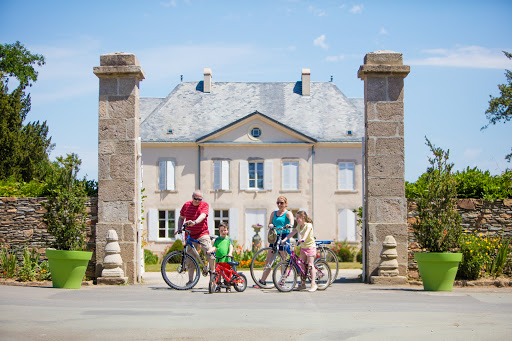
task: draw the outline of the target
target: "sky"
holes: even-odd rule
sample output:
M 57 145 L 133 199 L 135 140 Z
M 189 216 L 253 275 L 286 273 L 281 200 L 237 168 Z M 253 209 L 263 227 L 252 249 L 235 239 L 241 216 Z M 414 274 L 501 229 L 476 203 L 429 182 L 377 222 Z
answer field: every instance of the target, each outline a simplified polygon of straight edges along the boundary
M 81 176 L 97 180 L 98 108 L 99 80 L 93 73 L 93 66 L 99 66 L 100 55 L 115 52 L 134 53 L 147 76 L 140 84 L 140 97 L 165 97 L 179 84 L 181 74 L 184 81 L 201 81 L 204 67 L 212 68 L 214 81 L 259 82 L 294 82 L 300 80 L 302 67 L 311 69 L 311 82 L 332 80 L 347 97 L 363 97 L 363 82 L 356 76 L 366 53 L 382 50 L 400 52 L 411 71 L 405 80 L 405 179 L 413 182 L 427 169 L 430 152 L 425 143 L 425 136 L 436 146 L 449 151 L 455 170 L 462 170 L 469 166 L 499 174 L 512 165 L 503 158 L 512 148 L 512 121 L 480 129 L 488 123 L 485 114 L 491 96 L 499 96 L 498 84 L 506 83 L 505 69 L 512 69 L 512 61 L 506 58 L 502 51 L 512 52 L 512 38 L 510 27 L 512 1 L 436 1 L 339 1 L 273 0 L 247 1 L 161 0 L 56 1 L 0 0 L 0 45 L 20 41 L 30 52 L 44 55 L 47 64 L 40 68 L 37 82 L 30 88 L 32 107 L 26 121 L 47 121 L 54 148 L 52 158 L 74 152 L 82 159 Z

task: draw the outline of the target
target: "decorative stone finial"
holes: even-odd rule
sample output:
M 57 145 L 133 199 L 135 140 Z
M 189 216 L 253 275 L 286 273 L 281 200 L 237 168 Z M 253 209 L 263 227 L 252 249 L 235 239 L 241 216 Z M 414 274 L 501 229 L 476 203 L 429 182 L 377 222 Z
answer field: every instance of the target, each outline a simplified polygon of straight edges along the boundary
M 397 245 L 396 241 L 394 237 L 388 234 L 385 238 L 382 244 L 383 245 L 383 249 L 380 256 L 381 258 L 381 262 L 379 266 L 378 275 L 381 276 L 398 276 L 399 272 L 398 269 L 398 260 L 397 262 L 398 255 L 396 249 Z
M 115 230 L 108 230 L 107 233 L 106 240 L 107 242 L 104 248 L 105 255 L 103 261 L 103 268 L 100 279 L 98 277 L 98 284 L 123 284 L 127 282 L 127 278 L 124 276 L 124 272 L 122 268 L 123 263 L 121 255 L 121 250 L 118 241 L 118 236 Z

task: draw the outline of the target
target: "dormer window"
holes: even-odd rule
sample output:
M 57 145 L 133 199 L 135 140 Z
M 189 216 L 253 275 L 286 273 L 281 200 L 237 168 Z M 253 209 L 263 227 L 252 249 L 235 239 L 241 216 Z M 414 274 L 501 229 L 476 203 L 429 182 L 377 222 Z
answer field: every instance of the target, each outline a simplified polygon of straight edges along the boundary
M 261 135 L 262 133 L 260 128 L 256 127 L 255 127 L 251 129 L 250 133 L 251 137 L 256 138 L 254 139 L 258 139 Z

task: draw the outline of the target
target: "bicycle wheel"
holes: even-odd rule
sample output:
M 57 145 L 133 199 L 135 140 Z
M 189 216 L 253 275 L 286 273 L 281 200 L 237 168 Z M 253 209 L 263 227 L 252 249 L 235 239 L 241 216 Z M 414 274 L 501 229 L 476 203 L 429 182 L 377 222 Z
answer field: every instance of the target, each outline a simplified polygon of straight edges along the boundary
M 245 275 L 240 273 L 239 273 L 237 277 L 239 277 L 234 279 L 234 289 L 238 292 L 243 292 L 247 287 L 247 279 Z
M 269 276 L 272 276 L 271 271 L 274 266 L 282 261 L 279 251 L 274 254 L 273 249 L 269 247 L 264 248 L 256 252 L 251 261 L 250 268 L 251 276 L 256 285 L 263 289 L 270 289 L 274 287 L 273 281 L 269 280 Z M 268 251 L 272 251 L 271 255 L 275 255 L 275 260 L 267 264 L 266 259 Z M 266 284 L 264 285 L 259 282 L 264 271 L 268 272 L 267 273 Z
M 328 263 L 329 267 L 331 270 L 331 279 L 329 285 L 331 284 L 337 279 L 339 271 L 339 262 L 338 258 L 336 254 L 333 250 L 328 247 L 323 246 L 319 246 L 318 248 L 317 246 L 317 255 Z
M 318 259 L 315 263 L 316 273 L 316 283 L 318 287 L 318 290 L 324 290 L 330 285 L 331 281 L 331 273 L 329 265 L 326 261 L 322 259 Z
M 273 274 L 272 279 L 273 277 L 273 282 L 277 289 L 281 292 L 288 292 L 292 291 L 295 286 L 297 282 L 297 272 L 294 266 L 287 261 L 283 261 L 278 264 L 274 267 Z
M 163 260 L 161 266 L 161 273 L 164 280 L 170 287 L 179 290 L 185 290 L 190 289 L 196 285 L 200 276 L 199 266 L 196 260 L 191 256 L 181 251 L 175 251 L 168 254 Z
M 213 273 L 211 276 L 209 283 L 209 292 L 210 294 L 214 293 L 217 286 L 217 273 Z

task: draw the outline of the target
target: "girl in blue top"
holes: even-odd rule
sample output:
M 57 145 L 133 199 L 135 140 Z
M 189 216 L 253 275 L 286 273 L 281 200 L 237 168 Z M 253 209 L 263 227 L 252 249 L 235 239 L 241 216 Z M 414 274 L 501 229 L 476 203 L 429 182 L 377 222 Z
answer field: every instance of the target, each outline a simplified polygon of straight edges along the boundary
M 269 229 L 276 228 L 284 230 L 276 230 L 277 234 L 282 236 L 283 240 L 289 233 L 291 228 L 294 224 L 294 218 L 292 212 L 287 210 L 287 198 L 283 196 L 278 196 L 276 203 L 278 205 L 278 209 L 271 214 L 268 227 Z M 271 269 L 267 266 L 265 266 L 265 270 L 263 271 L 261 279 L 257 280 L 263 285 L 266 285 L 266 280 L 269 274 Z M 279 249 L 282 259 L 286 259 L 286 253 L 283 244 L 279 244 Z M 272 258 L 271 251 L 267 251 L 267 260 L 270 260 Z M 273 243 L 268 246 L 273 248 Z

